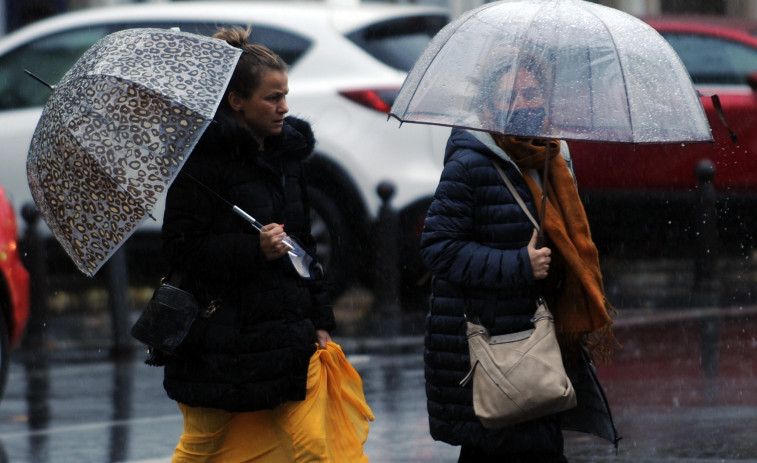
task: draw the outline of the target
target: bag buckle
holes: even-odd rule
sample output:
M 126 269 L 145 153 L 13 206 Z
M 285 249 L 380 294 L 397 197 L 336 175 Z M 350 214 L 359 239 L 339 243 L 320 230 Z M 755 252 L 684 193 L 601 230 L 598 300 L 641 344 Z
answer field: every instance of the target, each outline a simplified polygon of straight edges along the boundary
M 536 300 L 537 311 L 531 319 L 530 322 L 535 323 L 541 320 L 546 319 L 553 320 L 553 317 L 548 307 L 545 299 L 540 295 Z M 540 311 L 541 307 L 545 309 L 544 311 Z M 537 314 L 541 314 L 538 317 Z
M 204 310 L 202 314 L 204 318 L 208 318 L 213 315 L 214 312 L 220 307 L 221 301 L 220 299 L 214 299 L 209 303 L 208 307 Z

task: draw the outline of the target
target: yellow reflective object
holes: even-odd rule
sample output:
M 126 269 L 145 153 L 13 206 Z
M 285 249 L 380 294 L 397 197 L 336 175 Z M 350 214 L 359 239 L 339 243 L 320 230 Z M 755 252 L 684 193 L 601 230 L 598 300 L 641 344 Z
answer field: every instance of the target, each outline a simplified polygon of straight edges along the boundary
M 370 461 L 363 451 L 369 428 L 369 422 L 374 420 L 374 416 L 364 397 L 362 381 L 356 370 L 349 363 L 337 343 L 328 342 L 326 349 L 319 349 L 311 358 L 309 366 L 306 399 L 300 402 L 287 402 L 273 409 L 253 412 L 231 413 L 222 410 L 178 405 L 184 416 L 184 430 L 172 461 L 176 463 L 218 462 L 235 463 L 364 463 Z

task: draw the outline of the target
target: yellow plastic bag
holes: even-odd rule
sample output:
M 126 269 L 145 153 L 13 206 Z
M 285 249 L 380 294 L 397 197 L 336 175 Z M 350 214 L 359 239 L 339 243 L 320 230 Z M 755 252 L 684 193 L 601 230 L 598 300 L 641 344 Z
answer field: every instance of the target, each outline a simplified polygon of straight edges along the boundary
M 178 404 L 184 416 L 184 432 L 174 454 L 173 463 L 215 462 L 234 463 L 248 462 L 261 463 L 362 463 L 370 461 L 363 451 L 369 428 L 369 422 L 374 420 L 374 416 L 364 397 L 361 377 L 350 364 L 337 344 L 329 342 L 326 349 L 319 349 L 311 358 L 309 366 L 306 399 L 300 402 L 287 402 L 274 409 L 255 412 L 231 413 L 215 409 L 190 407 Z

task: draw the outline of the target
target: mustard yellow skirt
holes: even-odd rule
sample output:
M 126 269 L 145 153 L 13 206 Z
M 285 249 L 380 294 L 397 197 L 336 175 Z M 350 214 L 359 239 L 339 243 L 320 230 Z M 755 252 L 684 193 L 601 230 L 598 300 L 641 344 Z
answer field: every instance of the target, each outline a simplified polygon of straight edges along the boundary
M 365 400 L 361 378 L 345 357 L 339 345 L 329 341 L 325 349 L 319 349 L 312 357 L 309 364 L 306 397 L 304 401 L 287 402 L 271 410 L 231 413 L 218 409 L 191 407 L 178 403 L 184 418 L 184 430 L 171 462 L 178 463 L 195 463 L 199 462 L 228 463 L 252 462 L 257 463 L 358 463 L 370 461 L 362 450 L 368 435 L 369 423 L 375 419 Z

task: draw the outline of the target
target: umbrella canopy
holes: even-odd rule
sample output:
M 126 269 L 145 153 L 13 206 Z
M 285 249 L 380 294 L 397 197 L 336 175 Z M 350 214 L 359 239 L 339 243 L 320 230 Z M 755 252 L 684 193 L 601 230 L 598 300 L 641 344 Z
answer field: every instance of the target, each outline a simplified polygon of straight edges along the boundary
M 401 121 L 458 127 L 530 137 L 636 143 L 689 142 L 712 141 L 711 132 L 698 95 L 682 62 L 662 36 L 641 20 L 617 10 L 581 0 L 514 0 L 491 3 L 470 11 L 448 25 L 437 34 L 408 75 L 390 113 Z M 523 99 L 534 103 L 524 108 Z
M 106 36 L 88 50 L 53 89 L 34 134 L 27 159 L 28 182 L 37 207 L 56 238 L 81 271 L 92 276 L 149 215 L 154 206 L 166 192 L 204 131 L 211 122 L 242 51 L 220 40 L 172 30 L 150 29 L 130 29 Z

